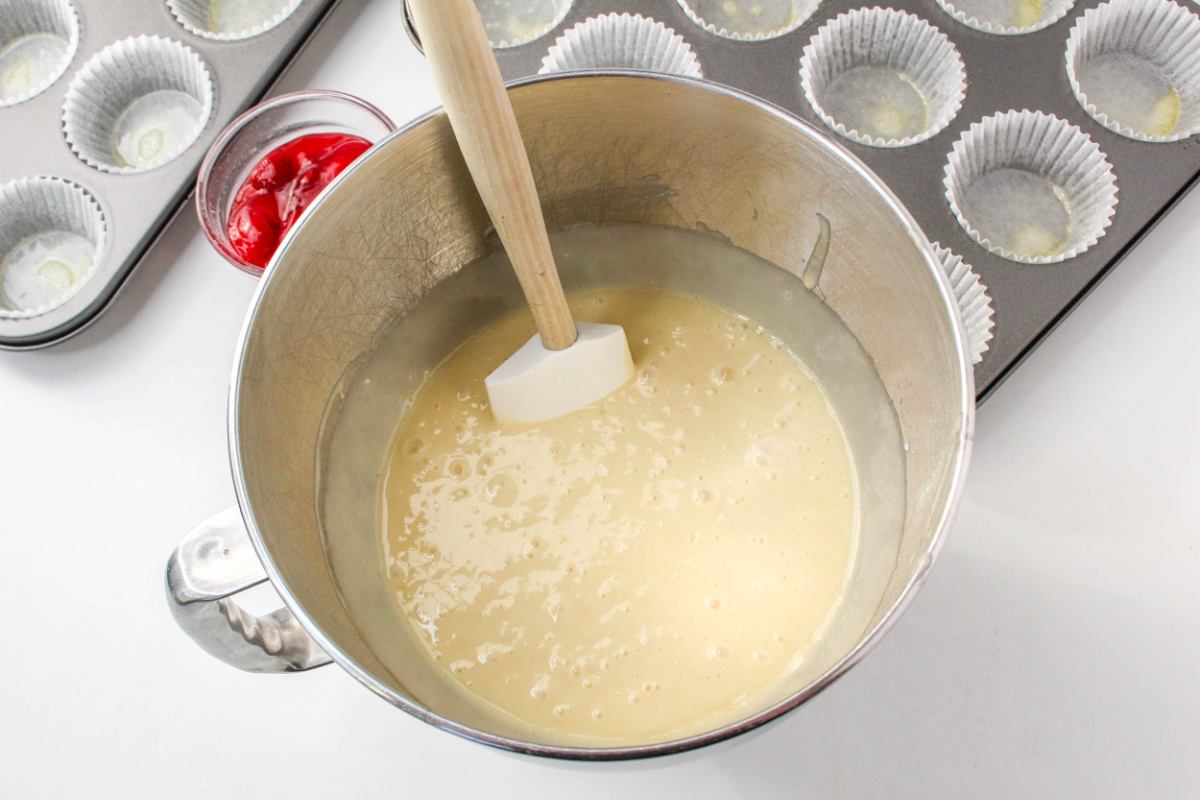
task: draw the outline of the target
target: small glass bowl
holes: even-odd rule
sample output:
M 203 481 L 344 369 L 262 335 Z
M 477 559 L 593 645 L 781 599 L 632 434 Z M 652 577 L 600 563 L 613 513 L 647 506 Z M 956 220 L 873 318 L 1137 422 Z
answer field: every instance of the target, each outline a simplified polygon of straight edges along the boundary
M 197 180 L 196 205 L 201 228 L 217 252 L 239 269 L 259 277 L 264 269 L 242 259 L 230 244 L 227 233 L 229 215 L 234 197 L 252 169 L 271 151 L 300 136 L 317 133 L 344 133 L 359 136 L 374 144 L 397 129 L 393 122 L 377 108 L 355 97 L 333 91 L 303 91 L 278 96 L 252 108 L 234 120 L 217 138 L 202 161 Z

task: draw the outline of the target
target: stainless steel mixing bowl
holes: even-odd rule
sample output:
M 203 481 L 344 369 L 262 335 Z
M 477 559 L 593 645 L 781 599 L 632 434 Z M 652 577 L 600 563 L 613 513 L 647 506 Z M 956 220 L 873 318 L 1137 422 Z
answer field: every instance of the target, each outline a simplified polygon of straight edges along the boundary
M 687 739 L 629 747 L 563 747 L 487 719 L 443 696 L 411 660 L 372 649 L 331 574 L 322 532 L 326 514 L 318 488 L 332 419 L 335 428 L 348 377 L 383 331 L 408 324 L 415 367 L 426 365 L 474 325 L 498 312 L 483 295 L 444 314 L 428 307 L 442 282 L 498 245 L 443 114 L 433 113 L 401 129 L 349 169 L 291 232 L 259 287 L 243 331 L 233 374 L 229 430 L 238 505 L 196 528 L 172 555 L 167 576 L 169 602 L 180 625 L 208 652 L 250 672 L 305 670 L 333 660 L 387 701 L 441 728 L 499 747 L 540 755 L 592 759 L 641 757 L 685 750 L 747 731 L 803 703 L 864 656 L 911 600 L 935 558 L 956 507 L 969 454 L 974 414 L 974 381 L 953 294 L 922 232 L 887 188 L 854 157 L 803 122 L 769 105 L 716 85 L 663 76 L 605 73 L 542 78 L 514 85 L 511 92 L 551 231 L 582 223 L 640 223 L 706 231 L 798 275 L 824 258 L 818 292 L 854 333 L 874 364 L 903 441 L 904 496 L 893 530 L 863 541 L 863 566 L 847 599 L 847 623 L 778 700 L 737 722 Z M 287 607 L 260 618 L 239 609 L 231 595 L 269 578 Z M 720 299 L 747 281 L 730 274 L 687 289 Z M 364 508 L 372 504 L 376 487 L 369 479 L 361 489 Z M 821 236 L 824 219 L 833 237 Z

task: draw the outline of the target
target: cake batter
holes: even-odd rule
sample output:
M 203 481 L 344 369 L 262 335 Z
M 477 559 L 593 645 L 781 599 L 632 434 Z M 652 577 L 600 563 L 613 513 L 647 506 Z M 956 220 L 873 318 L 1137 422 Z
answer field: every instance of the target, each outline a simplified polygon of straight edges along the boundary
M 624 326 L 638 370 L 635 380 L 599 404 L 536 426 L 500 425 L 489 413 L 483 379 L 534 333 L 528 312 L 511 315 L 467 341 L 427 378 L 401 423 L 380 492 L 381 548 L 393 597 L 436 667 L 484 703 L 549 736 L 588 737 L 604 743 L 673 739 L 743 715 L 752 695 L 797 668 L 836 611 L 857 547 L 857 501 L 853 469 L 840 425 L 818 385 L 783 344 L 750 321 L 690 296 L 646 289 L 610 289 L 571 295 L 574 318 Z

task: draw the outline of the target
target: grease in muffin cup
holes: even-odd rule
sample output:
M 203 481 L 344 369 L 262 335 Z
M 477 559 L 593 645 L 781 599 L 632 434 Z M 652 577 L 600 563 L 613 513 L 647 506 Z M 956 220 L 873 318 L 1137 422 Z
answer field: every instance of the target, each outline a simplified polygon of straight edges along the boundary
M 959 22 L 982 32 L 999 35 L 1016 35 L 1032 33 L 1047 27 L 1065 16 L 1074 5 L 1075 0 L 936 0 L 942 9 Z
M 935 242 L 933 247 L 941 265 L 953 288 L 967 334 L 968 346 L 974 365 L 982 361 L 984 352 L 988 350 L 994 325 L 992 301 L 978 273 L 959 256 Z
M 781 36 L 797 28 L 811 16 L 821 0 L 678 0 L 680 6 L 692 21 L 709 32 L 722 37 L 737 40 L 763 40 Z
M 223 41 L 246 39 L 263 33 L 282 23 L 300 4 L 302 0 L 167 0 L 167 7 L 178 22 L 189 32 L 200 37 Z
M 77 293 L 94 273 L 104 250 L 106 226 L 101 208 L 93 196 L 77 184 L 53 176 L 21 179 L 0 185 L 0 217 L 4 222 L 0 235 L 0 318 L 20 318 L 37 316 L 60 306 Z
M 75 10 L 68 0 L 0 0 L 0 107 L 14 105 L 36 96 L 53 84 L 64 72 L 76 53 L 79 42 L 79 21 Z
M 837 133 L 861 144 L 882 147 L 901 147 L 921 142 L 937 134 L 954 119 L 962 105 L 966 89 L 965 69 L 960 54 L 945 34 L 930 23 L 914 15 L 892 9 L 866 8 L 844 13 L 822 26 L 804 49 L 800 64 L 801 83 L 807 100 L 825 123 Z
M 974 241 L 994 253 L 1013 261 L 1041 264 L 1059 262 L 1084 252 L 1104 235 L 1117 206 L 1117 184 L 1110 164 L 1098 145 L 1078 127 L 1051 115 L 1026 110 L 998 113 L 971 125 L 954 144 L 945 169 L 946 197 L 958 222 Z
M 547 34 L 561 22 L 571 8 L 573 0 L 475 0 L 492 48 L 503 49 L 522 45 L 535 40 Z
M 1169 0 L 1117 0 L 1087 11 L 1070 31 L 1066 52 L 1066 66 L 1070 84 L 1078 102 L 1091 117 L 1118 134 L 1145 142 L 1168 142 L 1187 138 L 1200 131 L 1200 16 Z
M 88 165 L 110 173 L 129 173 L 145 171 L 169 162 L 190 147 L 208 122 L 213 107 L 213 86 L 209 71 L 198 55 L 181 43 L 157 37 L 141 36 L 116 42 L 92 57 L 72 80 L 65 99 L 63 117 L 64 132 L 71 149 Z
M 635 69 L 700 78 L 703 73 L 697 57 L 683 37 L 660 22 L 637 15 L 612 13 L 590 18 L 576 25 L 559 36 L 543 60 L 539 75 L 570 70 L 608 68 Z

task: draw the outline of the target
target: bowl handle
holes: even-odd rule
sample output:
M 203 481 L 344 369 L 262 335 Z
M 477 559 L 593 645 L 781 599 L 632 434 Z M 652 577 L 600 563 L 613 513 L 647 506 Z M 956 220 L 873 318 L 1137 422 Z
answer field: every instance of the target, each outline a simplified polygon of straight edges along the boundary
M 234 506 L 208 519 L 189 532 L 169 559 L 166 574 L 166 591 L 171 611 L 177 623 L 195 642 L 214 657 L 248 672 L 271 673 L 300 671 L 330 663 L 331 659 L 308 634 L 286 607 L 260 617 L 246 612 L 231 599 L 232 595 L 266 581 L 268 577 L 253 548 L 238 508 Z

